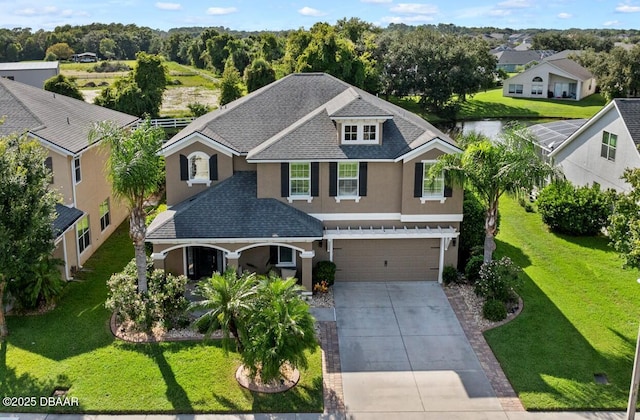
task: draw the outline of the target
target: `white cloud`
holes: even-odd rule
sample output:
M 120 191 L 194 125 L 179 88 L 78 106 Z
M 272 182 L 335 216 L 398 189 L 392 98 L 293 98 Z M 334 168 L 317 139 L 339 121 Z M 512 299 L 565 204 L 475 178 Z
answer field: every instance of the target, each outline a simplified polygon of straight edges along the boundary
M 16 10 L 14 13 L 21 16 L 33 16 L 56 15 L 60 15 L 69 16 L 75 13 L 72 10 L 68 9 L 61 11 L 55 6 L 47 6 L 40 8 L 36 8 L 30 7 L 22 9 Z
M 304 7 L 298 10 L 298 13 L 305 16 L 309 16 L 318 17 L 326 15 L 327 14 L 317 9 L 312 8 L 307 6 Z
M 631 4 L 627 3 L 628 4 L 624 4 L 620 3 L 615 9 L 616 11 L 622 13 L 633 13 L 640 12 L 640 6 L 632 6 Z
M 16 15 L 28 16 L 32 16 L 38 14 L 38 12 L 36 12 L 35 8 L 27 8 L 23 9 L 17 10 L 15 12 Z
M 392 16 L 384 17 L 380 20 L 384 23 L 386 23 L 401 24 L 399 23 L 411 24 L 428 22 L 432 22 L 435 20 L 433 16 L 427 15 L 416 15 L 412 16 Z
M 509 0 L 498 3 L 498 6 L 502 8 L 513 9 L 529 8 L 532 5 L 526 0 Z
M 603 26 L 607 27 L 616 26 L 620 25 L 621 22 L 617 20 L 613 20 L 611 21 L 605 21 L 603 24 Z
M 502 9 L 493 9 L 487 13 L 488 16 L 497 17 L 503 17 L 510 16 L 512 12 L 510 10 Z
M 573 17 L 573 15 L 569 13 L 562 12 L 557 15 L 558 18 L 563 19 L 569 19 Z
M 168 10 L 170 11 L 181 10 L 182 8 L 181 4 L 177 3 L 157 2 L 156 1 L 155 6 L 155 7 L 162 10 Z
M 237 12 L 237 8 L 233 7 L 225 7 L 227 8 L 219 7 L 211 7 L 206 10 L 206 14 L 211 15 L 224 15 L 233 13 Z
M 380 4 L 390 3 L 394 0 L 359 0 L 363 3 L 365 3 Z
M 403 14 L 429 15 L 436 14 L 438 13 L 438 7 L 434 5 L 427 4 L 411 3 L 400 3 L 396 6 L 392 6 L 390 10 L 393 12 Z

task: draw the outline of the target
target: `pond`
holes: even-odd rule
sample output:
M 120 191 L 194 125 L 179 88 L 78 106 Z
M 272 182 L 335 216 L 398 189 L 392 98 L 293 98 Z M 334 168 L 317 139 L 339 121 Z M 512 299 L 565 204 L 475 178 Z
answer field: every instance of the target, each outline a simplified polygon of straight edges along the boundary
M 499 135 L 506 124 L 516 121 L 526 126 L 553 121 L 553 119 L 483 119 L 485 120 L 461 121 L 434 124 L 437 128 L 454 137 L 458 136 L 460 134 L 465 135 L 474 131 L 485 135 L 490 138 L 495 138 Z

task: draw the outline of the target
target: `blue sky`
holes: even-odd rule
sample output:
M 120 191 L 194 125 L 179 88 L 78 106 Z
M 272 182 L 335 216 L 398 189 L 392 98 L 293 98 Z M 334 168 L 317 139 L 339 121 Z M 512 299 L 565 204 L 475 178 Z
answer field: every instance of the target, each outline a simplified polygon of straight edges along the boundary
M 356 17 L 383 27 L 390 23 L 425 24 L 451 23 L 461 26 L 491 26 L 516 29 L 533 28 L 565 29 L 570 28 L 595 28 L 640 29 L 640 0 L 433 0 L 425 2 L 410 2 L 413 0 L 247 0 L 165 0 L 159 1 L 137 0 L 0 0 L 0 28 L 26 27 L 49 30 L 63 24 L 80 25 L 95 22 L 133 24 L 164 30 L 184 26 L 223 26 L 237 30 L 275 30 L 308 28 L 318 21 L 333 23 L 344 17 Z

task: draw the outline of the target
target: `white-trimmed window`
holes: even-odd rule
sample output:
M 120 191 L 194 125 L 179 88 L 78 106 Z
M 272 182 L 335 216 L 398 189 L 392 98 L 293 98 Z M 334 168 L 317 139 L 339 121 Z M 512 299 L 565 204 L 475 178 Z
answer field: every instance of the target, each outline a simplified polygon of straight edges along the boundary
M 311 166 L 309 162 L 296 163 L 291 163 L 289 166 L 290 173 L 289 174 L 290 197 L 294 198 L 298 197 L 298 198 L 302 197 L 306 198 L 311 197 Z
M 603 134 L 601 150 L 601 157 L 602 157 L 610 161 L 615 161 L 616 150 L 617 144 L 617 135 L 610 133 L 606 131 L 603 131 Z
M 537 76 L 532 79 L 531 92 L 532 95 L 542 95 L 543 91 L 543 81 L 541 77 Z
M 445 185 L 444 178 L 444 173 L 440 173 L 437 177 L 430 177 L 429 172 L 434 163 L 432 162 L 423 162 L 423 174 L 422 197 L 425 200 L 440 200 L 444 199 L 444 189 Z
M 278 246 L 278 261 L 277 266 L 282 267 L 295 267 L 296 263 L 295 258 L 295 253 L 294 249 L 288 247 Z
M 366 141 L 377 141 L 377 127 L 374 123 L 370 125 L 368 124 L 363 126 L 363 140 Z
M 100 219 L 101 231 L 104 231 L 109 225 L 110 227 L 110 204 L 109 199 L 108 197 L 105 201 L 100 204 L 99 209 Z
M 341 139 L 343 144 L 377 144 L 379 139 L 378 137 L 379 133 L 377 122 L 366 121 L 364 122 L 360 122 L 356 124 L 352 123 L 346 123 L 342 125 L 342 135 Z
M 205 183 L 210 184 L 209 169 L 209 156 L 202 152 L 194 152 L 188 156 L 188 170 L 189 178 L 188 182 L 190 186 L 193 183 Z
M 80 156 L 76 156 L 73 161 L 74 179 L 75 184 L 76 184 L 80 183 L 82 179 L 81 168 Z
M 348 197 L 352 198 L 358 196 L 359 164 L 358 162 L 338 162 L 338 173 L 337 177 L 338 181 L 337 192 L 337 197 L 343 198 Z
M 86 216 L 82 217 L 77 224 L 77 231 L 78 249 L 81 254 L 85 249 L 89 247 L 90 243 L 90 231 L 89 218 L 87 214 Z
M 346 141 L 357 141 L 358 139 L 358 127 L 357 125 L 345 124 L 343 130 L 343 140 Z
M 523 92 L 523 85 L 521 84 L 509 84 L 508 87 L 508 93 L 513 94 L 522 94 Z

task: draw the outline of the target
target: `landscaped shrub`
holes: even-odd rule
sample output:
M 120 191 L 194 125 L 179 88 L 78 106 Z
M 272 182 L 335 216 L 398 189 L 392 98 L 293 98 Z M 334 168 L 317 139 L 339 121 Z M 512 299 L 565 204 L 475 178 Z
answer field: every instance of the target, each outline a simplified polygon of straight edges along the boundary
M 458 272 L 455 267 L 452 266 L 452 265 L 448 265 L 443 268 L 443 271 L 442 276 L 444 284 L 446 285 L 454 283 L 459 283 L 459 279 Z
M 114 61 L 101 61 L 101 62 L 93 66 L 92 70 L 99 73 L 108 72 L 115 72 L 130 71 L 131 67 L 125 63 Z
M 497 322 L 503 320 L 507 317 L 507 313 L 506 308 L 504 303 L 499 300 L 493 299 L 489 299 L 484 302 L 483 307 L 483 317 L 490 321 Z
M 479 278 L 475 284 L 475 293 L 480 296 L 488 300 L 494 299 L 506 303 L 513 301 L 518 298 L 514 291 L 520 284 L 520 268 L 513 263 L 509 257 L 504 257 L 499 260 L 495 260 L 482 265 L 479 274 Z
M 199 117 L 206 114 L 210 111 L 210 107 L 208 105 L 197 102 L 192 102 L 187 105 L 188 108 L 191 114 L 195 117 Z
M 576 187 L 568 182 L 557 182 L 549 185 L 540 192 L 537 201 L 538 212 L 541 214 L 543 222 L 548 225 L 551 230 L 555 232 L 579 236 L 583 235 L 588 236 L 597 234 L 606 226 L 611 212 L 613 200 L 613 194 L 609 192 L 602 192 L 597 185 L 591 186 Z
M 49 303 L 62 292 L 64 285 L 59 268 L 63 261 L 46 257 L 41 260 L 35 261 L 17 278 L 10 282 L 10 291 L 15 300 L 16 306 L 20 309 L 30 310 Z
M 479 279 L 479 275 L 481 267 L 484 263 L 484 259 L 482 255 L 476 255 L 471 257 L 467 263 L 465 269 L 465 276 L 468 283 L 473 284 Z
M 186 325 L 188 320 L 187 315 L 188 302 L 185 297 L 185 287 L 188 279 L 184 276 L 174 276 L 161 270 L 152 270 L 152 265 L 148 265 L 148 292 L 138 293 L 135 260 L 133 260 L 125 266 L 122 272 L 113 274 L 107 282 L 110 293 L 104 305 L 116 314 L 118 321 L 132 321 L 136 330 L 143 331 L 148 331 L 156 325 L 160 325 L 168 329 Z
M 486 210 L 480 200 L 472 192 L 465 193 L 463 205 L 463 218 L 460 228 L 460 235 L 458 239 L 459 247 L 458 255 L 459 261 L 458 267 L 463 271 L 472 255 L 472 250 L 477 247 L 482 247 L 486 236 L 485 227 Z
M 314 284 L 318 283 L 322 281 L 326 281 L 329 286 L 333 285 L 335 280 L 336 266 L 332 261 L 319 261 L 316 265 L 313 271 L 312 275 Z

